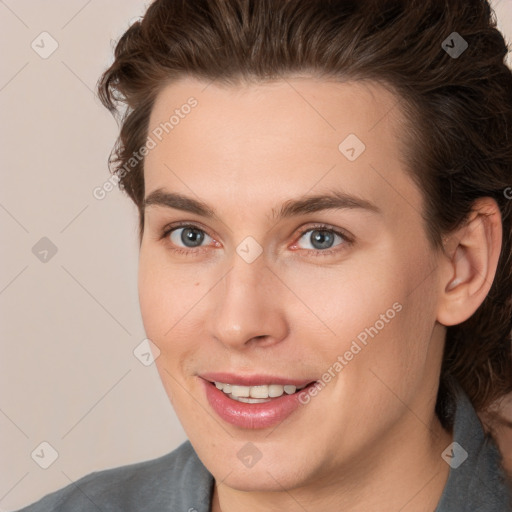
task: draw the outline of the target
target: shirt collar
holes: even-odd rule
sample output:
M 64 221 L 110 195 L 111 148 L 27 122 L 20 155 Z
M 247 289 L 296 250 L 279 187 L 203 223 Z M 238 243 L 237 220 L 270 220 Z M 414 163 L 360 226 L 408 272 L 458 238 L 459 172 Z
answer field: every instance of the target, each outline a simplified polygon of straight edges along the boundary
M 455 404 L 455 416 L 453 428 L 453 442 L 441 455 L 450 467 L 450 473 L 438 506 L 435 512 L 473 512 L 477 510 L 481 512 L 503 512 L 507 510 L 512 510 L 512 500 L 510 486 L 507 482 L 502 465 L 502 457 L 492 437 L 484 432 L 482 425 L 472 404 L 467 395 L 459 384 L 454 382 L 452 386 Z

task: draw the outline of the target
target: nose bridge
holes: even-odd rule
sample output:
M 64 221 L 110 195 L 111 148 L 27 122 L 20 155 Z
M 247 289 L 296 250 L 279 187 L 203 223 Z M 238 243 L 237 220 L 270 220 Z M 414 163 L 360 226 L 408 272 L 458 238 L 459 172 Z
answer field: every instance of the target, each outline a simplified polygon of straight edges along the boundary
M 284 313 L 277 299 L 278 295 L 273 288 L 274 275 L 267 267 L 263 254 L 253 259 L 245 257 L 251 250 L 251 245 L 248 252 L 242 251 L 248 247 L 242 243 L 233 255 L 230 268 L 219 284 L 218 291 L 215 298 L 216 302 L 212 323 L 212 334 L 225 345 L 241 347 L 253 339 L 258 337 L 276 341 L 284 337 L 286 333 L 286 324 Z

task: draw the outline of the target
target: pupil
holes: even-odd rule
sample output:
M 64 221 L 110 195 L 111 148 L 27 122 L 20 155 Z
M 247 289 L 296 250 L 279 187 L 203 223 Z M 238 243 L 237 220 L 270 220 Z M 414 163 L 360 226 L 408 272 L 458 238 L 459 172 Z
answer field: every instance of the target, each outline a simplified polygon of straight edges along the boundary
M 317 248 L 322 249 L 329 248 L 333 241 L 333 234 L 327 231 L 317 230 L 313 230 L 311 236 L 311 241 L 313 246 Z M 319 245 L 315 245 L 316 242 Z
M 184 244 L 190 247 L 195 247 L 193 244 L 197 242 L 199 246 L 204 238 L 204 234 L 199 230 L 195 228 L 185 228 L 182 232 L 181 239 Z M 188 245 L 190 241 L 193 245 Z

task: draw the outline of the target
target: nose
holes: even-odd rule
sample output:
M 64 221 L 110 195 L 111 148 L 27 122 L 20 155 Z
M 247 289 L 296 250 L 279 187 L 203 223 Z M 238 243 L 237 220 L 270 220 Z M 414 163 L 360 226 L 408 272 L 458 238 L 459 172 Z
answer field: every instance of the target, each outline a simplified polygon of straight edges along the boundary
M 216 292 L 212 298 L 215 303 L 214 311 L 211 317 L 211 335 L 227 347 L 233 349 L 243 349 L 256 344 L 260 346 L 269 346 L 280 342 L 287 336 L 288 329 L 282 297 L 282 284 L 267 266 L 262 255 L 250 264 L 243 260 L 238 254 L 234 254 L 231 268 L 216 287 Z

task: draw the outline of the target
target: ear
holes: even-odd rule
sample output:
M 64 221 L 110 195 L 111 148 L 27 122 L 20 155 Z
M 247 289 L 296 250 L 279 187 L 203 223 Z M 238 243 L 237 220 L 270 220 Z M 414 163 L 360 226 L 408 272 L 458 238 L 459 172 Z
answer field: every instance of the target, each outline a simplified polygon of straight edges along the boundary
M 444 238 L 444 250 L 439 262 L 439 297 L 437 315 L 437 321 L 443 325 L 450 326 L 459 324 L 470 318 L 482 303 L 489 292 L 495 276 L 502 245 L 502 221 L 499 207 L 494 199 L 487 197 L 475 200 L 470 216 L 464 225 Z

